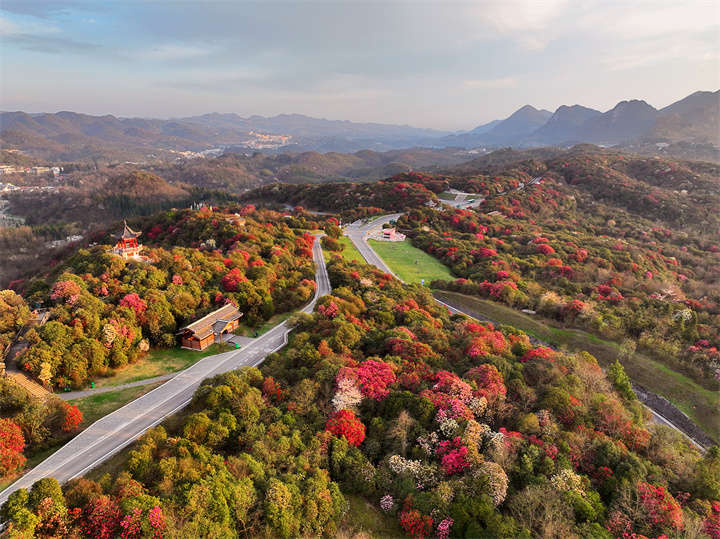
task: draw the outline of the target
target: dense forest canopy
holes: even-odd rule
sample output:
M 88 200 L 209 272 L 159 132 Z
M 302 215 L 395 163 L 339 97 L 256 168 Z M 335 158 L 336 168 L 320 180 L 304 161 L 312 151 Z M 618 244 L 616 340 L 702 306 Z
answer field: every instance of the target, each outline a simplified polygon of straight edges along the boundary
M 531 345 L 526 335 L 512 328 L 478 324 L 461 315 L 449 316 L 423 288 L 404 286 L 390 276 L 363 265 L 349 264 L 337 257 L 328 264 L 334 292 L 322 299 L 314 315 L 296 315 L 294 340 L 282 353 L 271 355 L 260 371 L 252 368 L 220 375 L 201 386 L 183 419 L 150 431 L 128 455 L 120 473 L 97 482 L 79 478 L 60 488 L 49 479 L 13 494 L 1 513 L 11 521 L 11 533 L 27 533 L 50 529 L 62 536 L 112 537 L 133 530 L 134 537 L 240 536 L 294 537 L 305 534 L 333 536 L 343 527 L 347 495 L 364 495 L 413 537 L 619 537 L 626 533 L 640 536 L 716 536 L 720 514 L 720 454 L 715 447 L 703 456 L 666 427 L 644 427 L 645 411 L 624 389 L 620 371 L 607 380 L 590 354 L 571 355 Z
M 330 254 L 327 266 L 333 291 L 319 300 L 313 314 L 295 314 L 288 320 L 294 329 L 288 347 L 269 355 L 261 367 L 230 372 L 205 381 L 186 410 L 146 434 L 103 477 L 75 479 L 60 487 L 51 477 L 14 493 L 0 511 L 8 537 L 275 537 L 368 535 L 353 510 L 364 510 L 390 534 L 414 537 L 720 538 L 720 452 L 715 445 L 703 453 L 674 430 L 651 423 L 620 362 L 601 369 L 593 355 L 540 346 L 517 328 L 449 314 L 424 286 L 408 286 L 377 269 Z M 432 282 L 432 287 L 485 298 L 567 328 L 578 328 L 653 357 L 712 391 L 717 390 L 720 367 L 720 216 L 719 182 L 716 165 L 632 156 L 615 151 L 578 151 L 538 153 L 519 162 L 504 154 L 443 173 L 401 172 L 376 183 L 270 184 L 243 195 L 242 202 L 191 210 L 170 208 L 128 221 L 140 235 L 148 262 L 124 261 L 107 253 L 114 229 L 104 227 L 57 257 L 37 277 L 0 292 L 0 344 L 7 344 L 30 317 L 30 306 L 40 301 L 51 309 L 52 321 L 28 332 L 29 347 L 17 358 L 26 370 L 50 385 L 79 387 L 134 362 L 149 347 L 174 347 L 178 328 L 231 301 L 250 327 L 304 305 L 314 295 L 313 230 L 328 233 L 322 244 L 339 250 L 340 224 L 384 213 L 404 213 L 395 224 L 418 247 L 449 267 L 456 279 Z M 0 402 L 1 474 L 8 476 L 24 466 L 25 443 L 32 451 L 77 429 L 77 413 L 55 401 L 43 405 L 3 382 Z M 450 201 L 450 188 L 472 194 L 480 205 L 463 209 Z M 167 185 L 139 174 L 121 180 Z M 310 214 L 304 207 L 332 214 Z

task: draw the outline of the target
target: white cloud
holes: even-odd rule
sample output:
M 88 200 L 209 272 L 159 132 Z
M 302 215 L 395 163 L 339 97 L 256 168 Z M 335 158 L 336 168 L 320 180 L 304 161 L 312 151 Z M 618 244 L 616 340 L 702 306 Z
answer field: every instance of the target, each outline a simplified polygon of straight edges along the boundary
M 563 32 L 563 18 L 572 7 L 571 3 L 564 1 L 527 1 L 483 2 L 476 4 L 472 12 L 473 18 L 480 27 L 480 31 L 474 36 L 481 39 L 508 39 L 515 42 L 525 49 L 541 49 Z

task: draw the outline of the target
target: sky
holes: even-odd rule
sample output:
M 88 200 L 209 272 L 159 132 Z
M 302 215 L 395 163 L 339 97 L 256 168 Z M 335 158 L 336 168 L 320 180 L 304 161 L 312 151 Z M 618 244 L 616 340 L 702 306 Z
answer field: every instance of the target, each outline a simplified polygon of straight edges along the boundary
M 505 118 L 524 105 L 555 111 L 559 106 L 578 104 L 605 112 L 622 100 L 641 99 L 659 109 L 700 90 L 713 91 L 720 89 L 720 1 L 707 1 L 462 1 L 316 1 L 126 1 L 0 0 L 0 110 L 34 113 L 67 110 L 95 115 L 164 118 L 193 116 L 213 112 L 268 116 L 294 113 L 333 120 L 402 124 L 449 131 L 468 130 L 488 122 Z

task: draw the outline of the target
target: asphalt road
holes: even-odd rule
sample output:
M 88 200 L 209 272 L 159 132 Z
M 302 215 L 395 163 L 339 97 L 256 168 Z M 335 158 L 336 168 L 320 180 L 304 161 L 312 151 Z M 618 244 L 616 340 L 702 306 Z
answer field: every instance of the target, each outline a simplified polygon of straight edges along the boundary
M 377 267 L 383 271 L 397 277 L 384 262 L 367 243 L 367 239 L 375 232 L 381 230 L 383 225 L 393 220 L 397 220 L 402 214 L 394 214 L 381 217 L 364 225 L 359 220 L 349 225 L 344 229 L 344 233 L 348 236 L 364 258 L 368 263 Z
M 180 410 L 190 402 L 195 391 L 204 379 L 231 370 L 246 366 L 258 366 L 268 354 L 278 350 L 287 344 L 287 336 L 291 330 L 283 322 L 241 350 L 207 357 L 174 377 L 156 389 L 99 420 L 78 435 L 51 456 L 23 476 L 0 494 L 0 505 L 4 503 L 12 492 L 20 488 L 29 489 L 33 483 L 42 478 L 52 476 L 61 483 L 84 474 L 127 446 L 149 429 L 159 424 L 165 418 Z M 313 256 L 317 266 L 316 278 L 317 290 L 313 301 L 301 311 L 311 313 L 318 298 L 329 293 L 331 289 L 319 240 L 314 241 Z

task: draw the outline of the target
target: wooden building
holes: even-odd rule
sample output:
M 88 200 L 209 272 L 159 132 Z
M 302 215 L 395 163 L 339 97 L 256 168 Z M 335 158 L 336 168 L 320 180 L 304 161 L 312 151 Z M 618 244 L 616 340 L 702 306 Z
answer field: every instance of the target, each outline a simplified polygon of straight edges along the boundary
M 177 335 L 181 335 L 181 347 L 186 349 L 203 350 L 215 342 L 220 342 L 222 334 L 232 331 L 238 327 L 238 321 L 242 315 L 234 305 L 230 304 L 224 306 L 187 326 L 181 328 Z

